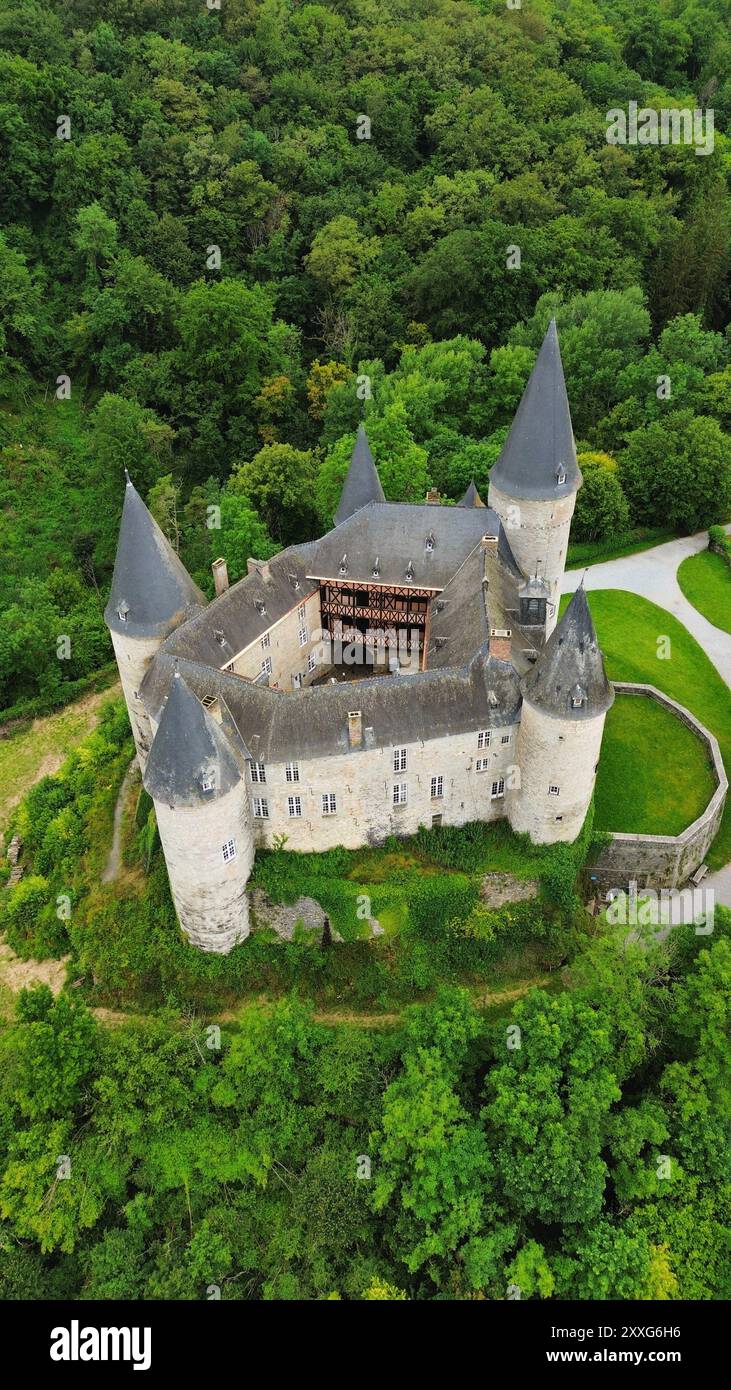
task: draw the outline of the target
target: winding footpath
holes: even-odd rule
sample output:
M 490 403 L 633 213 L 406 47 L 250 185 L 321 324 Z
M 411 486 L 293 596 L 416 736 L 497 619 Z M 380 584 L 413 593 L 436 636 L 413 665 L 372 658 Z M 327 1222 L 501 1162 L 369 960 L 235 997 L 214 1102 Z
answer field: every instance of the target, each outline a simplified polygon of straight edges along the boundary
M 585 570 L 573 570 L 565 573 L 562 589 L 565 593 L 574 592 L 584 575 L 584 585 L 587 590 L 618 589 L 626 590 L 644 597 L 673 614 L 699 643 L 726 683 L 731 687 L 731 637 L 706 620 L 683 594 L 677 582 L 677 569 L 684 559 L 707 548 L 709 534 L 705 530 L 692 536 L 674 540 L 648 550 L 594 565 Z M 713 889 L 717 902 L 731 907 L 731 863 L 705 877 L 703 887 Z

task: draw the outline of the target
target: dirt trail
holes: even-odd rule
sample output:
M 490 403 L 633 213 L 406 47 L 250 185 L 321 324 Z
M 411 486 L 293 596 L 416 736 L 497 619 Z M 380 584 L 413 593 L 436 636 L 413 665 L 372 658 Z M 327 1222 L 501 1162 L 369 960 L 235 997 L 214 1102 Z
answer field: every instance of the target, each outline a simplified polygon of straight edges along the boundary
M 118 875 L 121 867 L 122 827 L 125 806 L 128 795 L 139 769 L 136 756 L 131 762 L 125 774 L 119 790 L 114 813 L 112 841 L 106 866 L 100 879 L 104 883 L 112 882 Z

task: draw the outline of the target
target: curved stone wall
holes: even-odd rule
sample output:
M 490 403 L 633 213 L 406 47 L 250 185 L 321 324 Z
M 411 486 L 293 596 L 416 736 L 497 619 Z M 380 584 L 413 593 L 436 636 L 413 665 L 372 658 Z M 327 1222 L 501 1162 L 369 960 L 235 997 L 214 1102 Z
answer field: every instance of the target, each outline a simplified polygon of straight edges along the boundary
M 615 682 L 614 687 L 617 693 L 652 699 L 665 707 L 697 734 L 706 745 L 716 781 L 716 790 L 702 814 L 678 836 L 664 836 L 614 833 L 588 872 L 595 887 L 601 891 L 626 887 L 630 880 L 635 880 L 639 888 L 676 888 L 685 883 L 702 862 L 718 830 L 728 790 L 728 781 L 716 738 L 685 708 L 651 685 Z

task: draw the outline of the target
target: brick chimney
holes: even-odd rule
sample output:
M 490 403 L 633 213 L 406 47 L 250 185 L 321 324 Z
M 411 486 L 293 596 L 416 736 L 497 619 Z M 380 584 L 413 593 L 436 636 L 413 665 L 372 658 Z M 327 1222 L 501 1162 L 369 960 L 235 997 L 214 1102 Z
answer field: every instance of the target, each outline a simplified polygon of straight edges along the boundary
M 437 505 L 441 505 L 441 496 L 439 490 L 431 487 L 426 494 L 425 500 L 426 504 Z
M 362 711 L 353 711 L 348 713 L 348 724 L 349 744 L 351 748 L 356 748 L 362 745 Z
M 269 580 L 270 576 L 270 570 L 269 561 L 261 560 L 249 557 L 247 561 L 247 575 L 258 573 L 262 579 Z
M 226 559 L 222 557 L 212 561 L 212 569 L 216 596 L 219 596 L 227 590 L 229 586 L 229 579 Z
M 498 548 L 498 536 L 486 534 L 482 536 L 480 543 L 482 550 L 488 553 L 496 553 Z
M 511 658 L 511 630 L 491 628 L 489 638 L 489 653 L 500 661 L 509 662 Z

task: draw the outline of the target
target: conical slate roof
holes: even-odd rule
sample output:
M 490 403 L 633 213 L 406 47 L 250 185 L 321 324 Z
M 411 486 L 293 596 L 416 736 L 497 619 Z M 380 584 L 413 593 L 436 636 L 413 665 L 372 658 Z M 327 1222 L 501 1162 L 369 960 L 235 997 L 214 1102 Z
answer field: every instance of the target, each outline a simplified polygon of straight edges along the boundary
M 552 319 L 501 453 L 491 473 L 490 482 L 511 498 L 530 500 L 555 500 L 579 489 L 583 480 L 578 466 L 555 319 Z M 563 473 L 566 480 L 558 483 Z
M 459 503 L 457 505 L 461 507 L 484 507 L 485 505 L 480 496 L 475 484 L 474 479 L 472 479 L 467 489 Z
M 243 769 L 224 731 L 204 708 L 176 670 L 150 751 L 143 778 L 145 788 L 153 799 L 175 806 L 195 806 L 223 796 L 241 780 Z
M 614 691 L 606 676 L 584 588 L 576 590 L 564 614 L 531 668 L 523 677 L 521 689 L 524 700 L 550 715 L 567 719 L 586 720 L 605 713 L 613 703 Z
M 385 497 L 367 438 L 365 427 L 362 422 L 358 428 L 356 441 L 334 519 L 336 527 L 369 502 L 385 502 Z
M 206 604 L 206 599 L 195 584 L 132 484 L 128 476 L 126 488 L 111 590 L 105 613 L 106 622 L 111 631 L 128 636 L 145 637 L 166 636 L 181 622 Z

